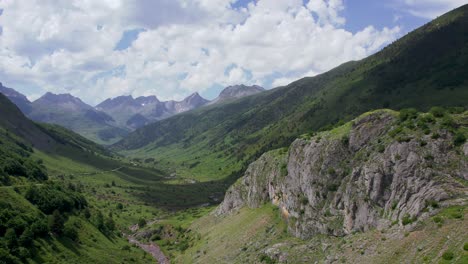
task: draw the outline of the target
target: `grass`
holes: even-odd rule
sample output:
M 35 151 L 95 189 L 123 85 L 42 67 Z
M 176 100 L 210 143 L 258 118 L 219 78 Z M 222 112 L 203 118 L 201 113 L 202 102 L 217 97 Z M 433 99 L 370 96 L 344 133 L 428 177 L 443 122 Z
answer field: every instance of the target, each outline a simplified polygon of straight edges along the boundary
M 237 214 L 221 219 L 208 215 L 197 220 L 190 228 L 193 232 L 200 235 L 200 239 L 195 241 L 193 245 L 182 255 L 174 254 L 174 263 L 213 263 L 217 262 L 226 263 L 245 263 L 249 262 L 246 256 L 251 253 L 255 259 L 257 256 L 258 242 L 271 244 L 283 237 L 288 237 L 285 233 L 285 225 L 279 217 L 279 213 L 275 207 L 268 205 L 258 209 L 250 209 L 244 208 Z
M 291 237 L 285 231 L 286 225 L 279 215 L 277 208 L 271 205 L 266 205 L 258 209 L 243 208 L 237 213 L 223 217 L 216 217 L 212 215 L 207 215 L 195 221 L 189 228 L 196 238 L 184 252 L 167 251 L 173 255 L 174 263 L 259 263 L 268 259 L 277 261 L 274 255 L 268 254 L 268 249 L 277 248 L 281 254 L 287 254 L 288 262 L 297 263 L 311 263 L 323 261 L 327 256 L 335 256 L 340 262 L 344 260 L 351 263 L 400 263 L 404 262 L 415 263 L 465 263 L 468 258 L 468 251 L 464 250 L 468 233 L 465 227 L 468 223 L 466 216 L 468 212 L 466 206 L 455 206 L 443 209 L 435 216 L 446 219 L 442 227 L 433 222 L 431 218 L 422 220 L 414 231 L 408 232 L 394 228 L 380 231 L 372 230 L 362 233 L 350 234 L 343 238 L 318 235 L 308 240 L 302 240 Z M 461 218 L 452 217 L 453 212 L 461 212 L 465 215 Z

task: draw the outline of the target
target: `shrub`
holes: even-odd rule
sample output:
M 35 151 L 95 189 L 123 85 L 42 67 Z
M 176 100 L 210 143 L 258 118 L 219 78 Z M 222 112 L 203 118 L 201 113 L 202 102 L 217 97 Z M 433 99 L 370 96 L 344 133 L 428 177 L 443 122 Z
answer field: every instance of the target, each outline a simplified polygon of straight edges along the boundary
M 436 223 L 443 223 L 443 219 L 439 216 L 435 216 L 434 218 L 433 216 L 433 221 Z
M 62 234 L 64 227 L 64 223 L 65 221 L 63 217 L 58 210 L 55 210 L 52 215 L 49 216 L 48 221 L 49 230 L 55 233 L 56 234 Z
M 443 253 L 442 258 L 445 260 L 452 260 L 454 257 L 454 253 L 449 251 L 447 251 Z
M 427 200 L 426 203 L 426 207 L 438 208 L 439 207 L 439 203 L 437 201 L 433 200 Z
M 259 258 L 261 263 L 272 264 L 276 262 L 267 255 L 265 254 L 261 254 Z
M 141 228 L 145 226 L 146 226 L 146 220 L 144 218 L 140 218 L 138 221 L 138 225 L 140 229 Z
M 19 238 L 18 241 L 21 246 L 23 246 L 27 247 L 32 245 L 32 242 L 34 238 L 34 234 L 32 230 L 29 227 L 25 229 Z
M 416 109 L 412 108 L 408 108 L 406 109 L 402 109 L 401 108 L 399 117 L 400 121 L 404 121 L 416 118 L 418 114 L 418 111 Z
M 444 116 L 445 112 L 445 111 L 446 110 L 441 107 L 432 107 L 429 112 L 434 116 L 439 118 Z
M 130 246 L 128 245 L 124 245 L 121 249 L 121 250 L 130 251 Z
M 448 116 L 445 116 L 442 120 L 441 124 L 442 126 L 443 127 L 450 130 L 451 129 L 456 127 L 456 124 L 452 117 Z
M 64 236 L 68 237 L 69 238 L 74 241 L 77 241 L 78 239 L 78 231 L 81 226 L 80 222 L 74 219 L 69 219 L 64 225 L 63 232 Z
M 412 217 L 408 214 L 406 214 L 402 219 L 402 223 L 403 225 L 407 225 L 412 223 L 416 221 L 416 217 L 414 217 L 416 216 Z
M 464 244 L 463 249 L 466 251 L 468 251 L 468 242 Z
M 389 132 L 388 134 L 392 137 L 394 137 L 403 131 L 403 128 L 399 126 L 400 127 L 397 127 Z
M 377 150 L 379 153 L 383 153 L 385 150 L 385 146 L 383 145 L 378 145 Z
M 454 145 L 456 146 L 460 146 L 464 144 L 466 140 L 466 138 L 464 134 L 460 132 L 456 133 L 456 134 L 454 138 Z
M 339 186 L 338 184 L 331 184 L 327 185 L 327 190 L 331 192 L 336 192 L 338 190 Z

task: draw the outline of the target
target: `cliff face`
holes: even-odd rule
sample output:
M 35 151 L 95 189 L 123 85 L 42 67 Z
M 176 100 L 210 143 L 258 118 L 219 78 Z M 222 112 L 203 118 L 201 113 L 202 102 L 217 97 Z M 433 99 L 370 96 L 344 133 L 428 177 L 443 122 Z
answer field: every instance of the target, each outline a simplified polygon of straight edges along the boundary
M 298 237 L 307 238 L 315 234 L 326 234 L 340 236 L 353 232 L 389 226 L 396 223 L 405 225 L 414 221 L 437 208 L 442 201 L 458 197 L 467 198 L 468 189 L 462 182 L 468 180 L 468 143 L 454 141 L 454 134 L 467 127 L 467 113 L 446 117 L 442 121 L 429 114 L 420 114 L 403 121 L 398 117 L 398 113 L 387 110 L 383 110 L 364 115 L 349 123 L 329 131 L 320 133 L 308 139 L 298 139 L 290 146 L 289 151 L 279 150 L 267 153 L 250 165 L 244 176 L 229 189 L 223 202 L 214 213 L 218 215 L 229 214 L 244 206 L 257 207 L 265 203 L 270 202 L 278 206 L 292 234 Z M 445 119 L 450 119 L 451 123 L 447 127 Z

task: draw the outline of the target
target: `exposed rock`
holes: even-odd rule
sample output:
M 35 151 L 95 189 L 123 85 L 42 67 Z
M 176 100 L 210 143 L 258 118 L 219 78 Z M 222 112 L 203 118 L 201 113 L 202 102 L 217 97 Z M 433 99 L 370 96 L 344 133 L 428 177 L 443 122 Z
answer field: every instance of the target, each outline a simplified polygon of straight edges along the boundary
M 218 94 L 220 95 L 208 104 L 213 104 L 225 102 L 233 100 L 252 95 L 265 91 L 265 89 L 259 86 L 255 85 L 251 86 L 241 85 L 233 85 L 235 86 L 230 86 L 225 88 L 220 94 Z
M 114 118 L 120 126 L 126 127 L 133 130 L 155 121 L 170 117 L 170 116 L 197 108 L 202 106 L 209 102 L 209 101 L 201 97 L 197 92 L 180 101 L 159 101 L 156 96 L 142 96 L 134 99 L 131 95 L 127 96 L 121 96 L 111 99 L 106 100 L 96 106 L 97 110 L 105 112 Z
M 243 206 L 258 207 L 268 202 L 278 205 L 291 233 L 297 237 L 308 238 L 315 234 L 325 234 L 341 236 L 357 231 L 366 231 L 372 228 L 388 227 L 396 220 L 401 226 L 404 218 L 406 224 L 421 216 L 429 201 L 441 201 L 461 195 L 467 189 L 454 178 L 466 178 L 467 161 L 461 152 L 466 152 L 466 144 L 459 150 L 453 146 L 452 134 L 439 130 L 440 138 L 434 139 L 429 135 L 410 134 L 403 140 L 396 140 L 387 134 L 397 125 L 396 113 L 387 110 L 383 110 L 364 115 L 348 124 L 330 131 L 319 134 L 309 140 L 297 139 L 291 146 L 288 153 L 284 153 L 280 150 L 266 153 L 250 165 L 242 178 L 228 190 L 224 201 L 214 213 L 220 215 L 232 213 Z M 426 144 L 420 145 L 422 139 Z

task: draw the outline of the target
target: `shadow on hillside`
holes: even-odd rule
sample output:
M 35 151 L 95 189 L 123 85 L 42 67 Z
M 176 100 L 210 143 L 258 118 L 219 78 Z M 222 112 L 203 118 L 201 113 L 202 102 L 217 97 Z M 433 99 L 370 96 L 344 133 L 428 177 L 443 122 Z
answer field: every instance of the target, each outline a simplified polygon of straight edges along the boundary
M 173 211 L 182 210 L 199 206 L 219 204 L 222 200 L 227 189 L 240 177 L 241 177 L 244 170 L 240 170 L 221 180 L 205 182 L 197 182 L 189 184 L 169 184 L 162 182 L 156 182 L 150 185 L 134 187 L 130 187 L 130 193 L 138 199 L 147 204 Z M 127 180 L 128 176 L 121 174 L 123 178 Z

